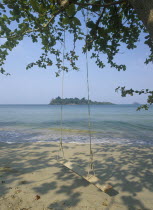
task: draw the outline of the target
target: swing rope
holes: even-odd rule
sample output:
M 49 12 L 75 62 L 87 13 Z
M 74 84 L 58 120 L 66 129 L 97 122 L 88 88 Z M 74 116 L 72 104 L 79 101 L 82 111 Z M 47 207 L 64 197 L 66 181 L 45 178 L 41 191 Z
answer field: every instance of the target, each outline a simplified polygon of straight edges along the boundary
M 89 74 L 88 57 L 88 40 L 87 42 L 88 31 L 87 24 L 88 14 L 87 12 L 87 17 L 85 22 L 86 24 L 86 49 L 87 47 L 86 54 L 86 75 L 87 81 L 86 79 L 87 86 L 88 108 L 88 123 L 89 141 L 89 153 L 90 157 L 89 161 L 88 176 L 88 177 L 90 176 L 90 172 L 92 171 L 95 177 L 94 164 L 93 155 L 92 146 L 91 129 L 91 117 L 90 100 L 90 93 L 89 78 Z M 62 68 L 62 76 L 61 99 L 62 99 L 61 106 L 60 124 L 61 135 L 60 136 L 59 149 L 58 153 L 57 160 L 61 159 L 65 159 L 64 151 L 63 146 L 63 104 L 64 86 L 64 71 Z M 64 67 L 64 63 L 65 57 L 64 59 L 65 51 L 65 29 L 64 32 L 64 40 L 63 53 L 63 57 L 62 64 Z
M 86 79 L 87 86 L 88 100 L 88 123 L 89 141 L 90 139 L 89 146 L 89 161 L 88 174 L 86 175 L 77 167 L 75 166 L 69 161 L 64 160 L 65 158 L 63 146 L 63 107 L 64 79 L 64 68 L 65 50 L 65 29 L 64 32 L 64 37 L 63 54 L 63 58 L 62 63 L 63 67 L 61 68 L 62 70 L 62 80 L 61 95 L 62 99 L 61 108 L 61 120 L 60 118 L 61 124 L 60 122 L 61 134 L 59 144 L 59 149 L 57 159 L 57 161 L 69 169 L 83 178 L 90 183 L 94 184 L 96 187 L 105 192 L 113 188 L 112 187 L 111 185 L 103 185 L 101 184 L 99 179 L 95 176 L 94 163 L 92 147 L 91 128 L 91 118 L 90 99 L 90 93 L 89 76 L 88 57 L 88 39 L 87 41 L 88 35 L 87 21 L 88 19 L 88 13 L 87 11 L 87 15 L 85 19 L 85 15 L 84 15 L 86 27 L 86 37 L 85 41 L 86 51 L 85 55 L 86 63 L 86 75 L 87 81 Z M 91 174 L 92 172 L 93 174 L 93 175 Z
M 91 115 L 90 100 L 90 92 L 89 77 L 89 73 L 88 58 L 88 43 L 87 39 L 88 33 L 87 23 L 88 17 L 88 12 L 87 10 L 86 22 L 85 20 L 86 26 L 86 49 L 87 47 L 86 52 L 86 75 L 87 81 L 86 79 L 87 86 L 88 102 L 88 124 L 89 140 L 89 153 L 90 157 L 89 164 L 88 172 L 88 176 L 90 175 L 90 171 L 92 171 L 95 177 L 94 162 L 93 157 L 92 144 L 91 129 Z
M 65 158 L 63 146 L 63 104 L 64 88 L 64 69 L 62 69 L 62 78 L 61 93 L 61 100 L 62 98 L 61 103 L 60 122 L 60 137 L 59 148 L 58 153 L 57 160 L 61 159 L 59 158 L 63 159 Z M 64 66 L 65 57 L 64 59 L 65 53 L 65 28 L 64 30 L 64 42 L 63 49 L 63 53 L 62 58 L 63 56 L 62 63 L 63 68 Z M 60 154 L 61 152 L 61 156 Z

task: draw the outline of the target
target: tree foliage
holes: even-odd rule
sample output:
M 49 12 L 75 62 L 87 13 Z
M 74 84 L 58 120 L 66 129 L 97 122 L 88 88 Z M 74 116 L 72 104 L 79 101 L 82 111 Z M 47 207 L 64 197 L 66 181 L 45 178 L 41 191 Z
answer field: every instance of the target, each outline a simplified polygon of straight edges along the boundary
M 28 64 L 26 68 L 27 69 L 37 66 L 45 69 L 49 66 L 55 64 L 57 68 L 56 76 L 59 76 L 61 70 L 69 71 L 69 69 L 78 70 L 77 61 L 79 58 L 75 49 L 77 44 L 81 45 L 82 53 L 86 53 L 86 51 L 90 51 L 91 58 L 94 59 L 98 67 L 103 68 L 106 66 L 101 56 L 105 55 L 110 66 L 115 68 L 119 71 L 121 70 L 126 71 L 126 65 L 118 63 L 115 62 L 115 56 L 119 53 L 121 44 L 123 44 L 129 49 L 133 49 L 137 47 L 136 43 L 139 41 L 140 34 L 143 30 L 146 34 L 146 30 L 142 22 L 134 9 L 130 4 L 128 0 L 72 0 L 3 0 L 0 4 L 0 27 L 1 25 L 0 37 L 3 41 L 0 47 L 0 52 L 1 56 L 0 63 L 0 72 L 3 74 L 7 74 L 3 66 L 10 51 L 12 51 L 25 37 L 29 37 L 33 43 L 40 42 L 41 44 L 42 53 L 38 59 L 38 60 Z M 61 50 L 61 46 L 63 46 L 65 41 L 65 35 L 71 34 L 73 37 L 73 44 L 71 50 L 65 50 L 64 59 L 68 62 L 64 66 L 63 61 L 63 56 Z M 153 45 L 150 35 L 147 33 L 145 37 L 145 44 L 149 46 L 150 50 L 150 55 L 145 62 L 147 64 L 153 60 Z M 55 63 L 52 62 L 56 59 Z

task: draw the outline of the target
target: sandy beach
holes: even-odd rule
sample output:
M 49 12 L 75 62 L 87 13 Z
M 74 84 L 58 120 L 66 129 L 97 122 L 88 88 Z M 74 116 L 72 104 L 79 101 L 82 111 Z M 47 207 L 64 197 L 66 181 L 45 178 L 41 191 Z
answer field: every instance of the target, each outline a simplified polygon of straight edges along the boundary
M 153 147 L 147 146 L 137 146 L 110 144 L 99 144 L 93 145 L 95 171 L 97 176 L 104 184 L 109 182 L 113 187 L 113 192 L 106 194 L 57 162 L 58 144 L 51 142 L 43 143 L 11 144 L 0 143 L 0 209 L 5 210 L 26 210 L 67 209 L 106 209 L 125 210 L 123 209 L 134 210 L 149 210 L 153 209 Z M 89 145 L 85 144 L 64 144 L 65 157 L 80 167 L 87 172 L 89 159 Z

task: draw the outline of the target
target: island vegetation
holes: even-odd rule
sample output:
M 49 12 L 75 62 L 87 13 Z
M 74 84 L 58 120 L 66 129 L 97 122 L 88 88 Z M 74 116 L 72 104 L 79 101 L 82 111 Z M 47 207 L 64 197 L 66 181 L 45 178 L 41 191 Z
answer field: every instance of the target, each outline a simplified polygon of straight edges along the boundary
M 74 98 L 66 98 L 62 99 L 62 98 L 58 96 L 57 98 L 51 100 L 49 104 L 50 105 L 62 105 L 60 104 L 67 105 L 86 105 L 88 104 L 88 100 L 84 98 L 80 99 L 76 97 Z M 89 103 L 93 105 L 110 105 L 114 103 L 108 102 L 100 102 L 89 100 Z

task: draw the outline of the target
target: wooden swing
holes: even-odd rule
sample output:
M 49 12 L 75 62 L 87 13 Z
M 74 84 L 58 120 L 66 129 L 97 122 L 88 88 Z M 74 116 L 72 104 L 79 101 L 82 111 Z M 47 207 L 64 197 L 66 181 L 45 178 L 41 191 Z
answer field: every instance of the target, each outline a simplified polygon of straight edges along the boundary
M 102 183 L 100 179 L 95 175 L 94 167 L 93 154 L 92 148 L 91 129 L 90 110 L 90 106 L 89 87 L 89 79 L 88 81 L 89 76 L 88 59 L 88 54 L 86 50 L 86 65 L 87 79 L 87 83 L 88 101 L 88 127 L 90 142 L 89 144 L 90 146 L 89 150 L 90 154 L 89 166 L 88 173 L 86 174 L 77 166 L 73 163 L 69 161 L 68 162 L 65 158 L 63 147 L 63 141 L 62 143 L 63 135 L 62 131 L 63 121 L 63 106 L 61 103 L 61 135 L 59 144 L 59 148 L 58 159 L 57 157 L 58 162 L 70 170 L 84 179 L 88 182 L 94 185 L 99 189 L 102 191 L 107 193 L 108 192 L 113 188 L 110 184 L 106 184 Z M 62 100 L 63 98 L 63 92 L 64 74 L 64 70 L 61 72 L 63 73 L 62 78 Z M 64 32 L 64 38 L 63 57 L 63 67 L 64 65 L 64 58 L 65 40 L 65 30 Z M 59 154 L 59 153 L 61 153 L 61 158 Z

